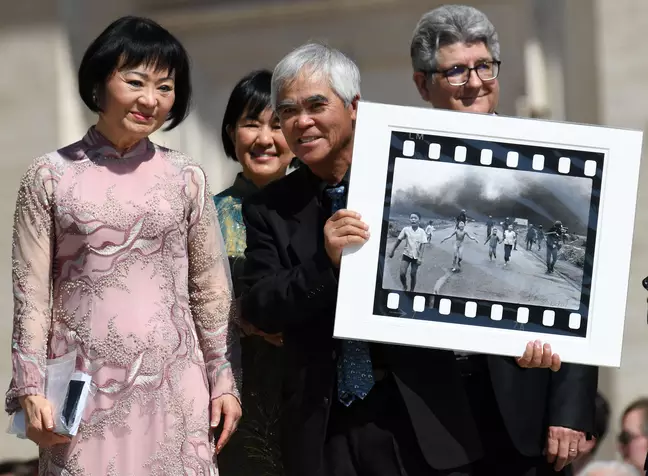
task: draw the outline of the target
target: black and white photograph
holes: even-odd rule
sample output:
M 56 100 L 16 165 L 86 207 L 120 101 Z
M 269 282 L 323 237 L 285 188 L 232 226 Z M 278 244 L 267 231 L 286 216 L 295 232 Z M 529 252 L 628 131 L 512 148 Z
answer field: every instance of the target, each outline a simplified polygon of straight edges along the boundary
M 396 157 L 393 175 L 382 285 L 384 289 L 555 308 L 576 310 L 580 307 L 586 251 L 592 187 L 592 178 L 467 164 Z
M 605 127 L 369 103 L 359 105 L 347 208 L 359 213 L 371 232 L 368 242 L 344 251 L 340 271 L 334 337 L 443 349 L 514 356 L 529 340 L 540 339 L 550 343 L 565 362 L 593 365 L 618 365 L 631 245 L 632 214 L 636 203 L 636 183 L 628 181 L 627 168 L 637 169 L 641 155 L 641 133 Z

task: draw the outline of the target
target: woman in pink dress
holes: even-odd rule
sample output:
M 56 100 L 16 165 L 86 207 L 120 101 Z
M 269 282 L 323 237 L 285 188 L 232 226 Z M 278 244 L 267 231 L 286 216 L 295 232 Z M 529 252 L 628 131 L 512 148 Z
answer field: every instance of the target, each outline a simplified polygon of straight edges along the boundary
M 87 49 L 79 70 L 79 91 L 86 105 L 100 117 L 82 140 L 35 160 L 22 179 L 16 207 L 13 246 L 14 331 L 12 345 L 13 376 L 5 403 L 9 414 L 24 409 L 27 422 L 27 436 L 41 447 L 40 475 L 128 476 L 133 475 L 218 475 L 214 457 L 229 438 L 241 416 L 236 335 L 232 330 L 235 311 L 229 267 L 214 205 L 202 168 L 183 154 L 153 144 L 147 137 L 167 122 L 170 130 L 186 117 L 191 93 L 188 58 L 183 46 L 168 32 L 150 20 L 126 16 L 110 25 Z M 45 398 L 46 361 L 76 350 L 76 369 L 92 375 L 91 393 L 78 434 L 71 439 L 53 433 L 52 405 Z M 217 442 L 213 432 L 221 423 L 223 427 Z

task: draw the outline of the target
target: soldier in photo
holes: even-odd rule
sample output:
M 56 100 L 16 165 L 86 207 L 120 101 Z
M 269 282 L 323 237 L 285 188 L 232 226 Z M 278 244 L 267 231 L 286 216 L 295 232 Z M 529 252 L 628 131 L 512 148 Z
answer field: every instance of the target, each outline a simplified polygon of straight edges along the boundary
M 546 242 L 546 257 L 547 273 L 553 273 L 555 264 L 557 260 L 558 252 L 562 246 L 563 242 L 564 229 L 561 221 L 556 221 L 552 227 L 545 233 Z
M 536 231 L 535 227 L 531 224 L 530 223 L 527 230 L 526 239 L 526 249 L 528 250 L 532 250 L 534 244 L 537 238 Z
M 544 232 L 542 224 L 540 224 L 536 230 L 536 239 L 538 247 L 538 251 L 542 250 L 541 249 L 541 245 L 545 238 L 544 236 Z

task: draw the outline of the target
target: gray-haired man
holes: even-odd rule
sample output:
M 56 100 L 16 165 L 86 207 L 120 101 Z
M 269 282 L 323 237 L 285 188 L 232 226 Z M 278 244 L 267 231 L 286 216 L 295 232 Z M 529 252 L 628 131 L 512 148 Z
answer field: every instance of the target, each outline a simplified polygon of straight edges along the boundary
M 272 102 L 289 146 L 303 164 L 297 171 L 269 185 L 242 205 L 247 233 L 246 259 L 243 280 L 242 313 L 248 321 L 265 332 L 283 333 L 285 354 L 282 427 L 282 449 L 284 466 L 287 476 L 375 476 L 403 474 L 406 465 L 410 476 L 427 474 L 416 470 L 419 460 L 410 456 L 417 443 L 407 435 L 400 437 L 400 428 L 409 418 L 393 378 L 388 373 L 378 347 L 358 342 L 333 340 L 332 334 L 337 292 L 337 276 L 343 247 L 349 244 L 363 244 L 369 236 L 367 227 L 355 212 L 344 209 L 353 142 L 353 131 L 360 91 L 360 76 L 356 65 L 339 51 L 317 44 L 306 44 L 284 57 L 275 68 L 272 83 Z
M 566 364 L 558 371 L 522 368 L 543 351 L 537 344 L 533 349 L 529 347 L 516 366 L 515 359 L 495 356 L 457 354 L 452 364 L 432 366 L 427 378 L 452 382 L 445 390 L 447 399 L 426 407 L 439 421 L 437 425 L 424 427 L 413 422 L 417 433 L 425 434 L 433 449 L 440 442 L 453 447 L 455 451 L 425 451 L 426 459 L 432 467 L 444 470 L 457 467 L 456 474 L 510 475 L 551 474 L 552 468 L 561 471 L 578 456 L 579 445 L 594 429 L 594 412 L 598 373 L 597 368 Z M 446 5 L 424 14 L 415 28 L 410 49 L 413 71 L 413 80 L 423 100 L 437 108 L 476 113 L 493 114 L 497 107 L 499 96 L 500 47 L 497 32 L 492 24 L 482 12 L 472 7 L 460 5 Z M 469 415 L 468 421 L 441 416 L 457 414 Z
M 450 462 L 464 458 L 466 450 L 455 442 L 456 436 L 442 428 L 462 429 L 472 424 L 470 413 L 452 411 L 468 409 L 467 395 L 454 391 L 460 382 L 453 353 L 425 349 L 334 340 L 332 334 L 337 293 L 337 279 L 342 249 L 349 244 L 363 244 L 369 237 L 369 231 L 356 212 L 344 209 L 353 142 L 353 131 L 360 91 L 358 67 L 340 52 L 322 45 L 307 44 L 286 55 L 275 68 L 272 83 L 272 101 L 288 144 L 304 165 L 286 177 L 271 184 L 242 204 L 247 233 L 247 245 L 241 305 L 244 318 L 263 331 L 272 334 L 283 332 L 285 353 L 284 410 L 282 417 L 282 448 L 284 465 L 287 476 L 368 476 L 401 475 L 415 476 L 447 474 L 430 464 L 437 454 L 447 454 Z M 436 415 L 437 407 L 450 412 Z M 469 441 L 476 438 L 466 432 Z
M 449 452 L 452 459 L 461 458 L 464 450 L 455 444 L 450 432 L 437 439 L 438 434 L 415 431 L 415 426 L 436 429 L 448 425 L 462 428 L 471 422 L 470 414 L 458 412 L 436 415 L 430 410 L 439 407 L 452 410 L 447 402 L 455 397 L 446 389 L 454 389 L 459 381 L 452 369 L 455 364 L 453 353 L 407 347 L 334 340 L 332 334 L 337 294 L 337 279 L 342 249 L 349 244 L 362 244 L 369 238 L 369 231 L 356 212 L 345 209 L 344 201 L 353 145 L 353 131 L 360 91 L 358 68 L 340 52 L 322 45 L 308 44 L 297 49 L 282 59 L 275 69 L 272 82 L 272 101 L 288 144 L 304 165 L 288 176 L 269 185 L 242 204 L 247 233 L 246 261 L 243 275 L 242 316 L 266 333 L 283 333 L 285 354 L 282 426 L 282 449 L 284 466 L 287 476 L 375 476 L 396 475 L 423 476 L 441 474 L 429 464 L 432 454 Z M 458 394 L 457 409 L 467 409 L 467 396 Z

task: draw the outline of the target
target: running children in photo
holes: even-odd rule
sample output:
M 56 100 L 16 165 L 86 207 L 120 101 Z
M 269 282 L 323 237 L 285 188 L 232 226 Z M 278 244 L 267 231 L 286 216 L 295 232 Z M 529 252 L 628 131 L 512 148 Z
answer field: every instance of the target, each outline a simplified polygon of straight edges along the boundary
M 514 232 L 512 223 L 504 233 L 504 240 L 503 238 L 504 246 L 504 253 L 505 266 L 507 266 L 510 259 L 511 252 L 513 248 L 517 242 L 517 235 L 515 231 Z
M 410 214 L 410 226 L 405 226 L 401 231 L 394 246 L 389 255 L 389 258 L 393 258 L 396 250 L 402 241 L 405 241 L 405 248 L 401 259 L 400 272 L 400 280 L 404 290 L 407 290 L 407 270 L 410 269 L 410 291 L 414 291 L 416 284 L 416 279 L 418 268 L 422 262 L 424 245 L 428 242 L 428 237 L 425 231 L 419 225 L 421 214 L 414 212 Z
M 427 242 L 430 243 L 434 234 L 435 228 L 433 225 L 433 221 L 429 220 L 428 224 L 425 229 L 425 232 L 427 236 Z
M 497 229 L 493 227 L 490 232 L 484 244 L 489 243 L 489 252 L 488 250 L 490 260 L 496 259 L 496 249 L 498 244 L 502 241 L 499 236 Z
M 454 230 L 452 234 L 442 240 L 441 243 L 455 236 L 453 266 L 452 271 L 455 272 L 461 269 L 461 264 L 463 252 L 463 246 L 464 240 L 466 236 L 470 239 L 478 243 L 478 240 L 470 235 L 465 229 L 465 222 L 459 222 L 456 229 Z

